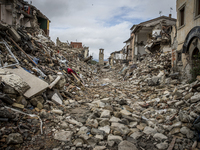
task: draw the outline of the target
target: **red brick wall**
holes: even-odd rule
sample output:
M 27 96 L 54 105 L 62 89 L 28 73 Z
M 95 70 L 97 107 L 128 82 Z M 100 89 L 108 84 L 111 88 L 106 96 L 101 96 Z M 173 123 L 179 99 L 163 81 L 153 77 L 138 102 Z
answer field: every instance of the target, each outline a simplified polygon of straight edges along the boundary
M 72 49 L 73 48 L 82 48 L 82 43 L 80 42 L 71 42 Z

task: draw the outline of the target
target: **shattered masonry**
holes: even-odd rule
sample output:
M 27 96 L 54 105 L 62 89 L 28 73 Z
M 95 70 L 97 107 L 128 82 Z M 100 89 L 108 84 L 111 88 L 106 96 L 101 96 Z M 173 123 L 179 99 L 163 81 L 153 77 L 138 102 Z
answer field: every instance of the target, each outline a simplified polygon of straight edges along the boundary
M 49 19 L 33 6 L 22 0 L 3 0 L 0 7 L 6 17 L 1 15 L 0 30 L 0 149 L 25 149 L 32 150 L 47 149 L 60 150 L 64 149 L 75 150 L 102 150 L 106 149 L 121 150 L 159 150 L 200 149 L 199 135 L 200 129 L 200 122 L 199 118 L 200 110 L 200 76 L 197 76 L 196 81 L 189 83 L 181 67 L 188 63 L 181 62 L 179 41 L 181 32 L 187 28 L 189 34 L 185 35 L 185 39 L 182 56 L 193 55 L 194 48 L 187 45 L 191 41 L 196 50 L 199 46 L 199 41 L 190 36 L 199 33 L 199 27 L 188 27 L 187 24 L 177 31 L 179 23 L 179 15 L 177 20 L 172 18 L 163 16 L 132 26 L 131 31 L 131 37 L 125 41 L 125 46 L 122 50 L 111 53 L 109 60 L 109 64 L 105 65 L 104 58 L 104 49 L 100 49 L 99 54 L 99 64 L 95 65 L 91 64 L 92 56 L 89 56 L 89 47 L 85 47 L 81 42 L 61 42 L 58 37 L 55 44 L 50 40 L 48 27 Z M 179 0 L 177 2 L 178 10 L 182 10 L 188 4 L 192 6 L 194 5 L 193 1 L 187 0 L 186 4 L 181 5 Z M 39 26 L 40 21 L 45 23 Z

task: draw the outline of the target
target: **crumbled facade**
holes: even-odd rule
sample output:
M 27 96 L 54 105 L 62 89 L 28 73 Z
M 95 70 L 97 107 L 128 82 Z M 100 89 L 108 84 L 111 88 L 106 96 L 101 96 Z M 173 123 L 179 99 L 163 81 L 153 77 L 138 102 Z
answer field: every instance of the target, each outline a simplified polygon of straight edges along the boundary
M 110 54 L 109 60 L 109 64 L 112 66 L 114 66 L 114 65 L 123 63 L 126 59 L 126 55 L 127 56 L 125 52 L 126 48 L 125 50 L 125 46 L 122 50 L 113 52 Z
M 49 28 L 50 20 L 39 10 L 34 6 L 25 1 L 21 0 L 2 0 L 0 3 L 0 18 L 1 22 L 9 25 L 15 28 L 21 27 L 30 28 L 39 28 L 43 30 L 46 35 L 49 35 Z
M 69 57 L 78 59 L 79 58 L 81 60 L 88 58 L 89 54 L 89 47 L 83 46 L 85 47 L 83 47 L 81 42 L 73 42 L 69 43 L 68 41 L 66 42 L 61 42 L 58 36 L 56 40 L 56 44 L 59 50 L 60 49 L 64 49 L 66 53 L 66 57 L 69 59 L 71 58 Z M 73 54 L 73 56 L 70 55 Z
M 172 18 L 171 19 L 171 14 L 169 17 L 163 16 L 144 22 L 141 23 L 137 25 L 133 25 L 131 29 L 131 42 L 130 40 L 132 52 L 130 55 L 130 58 L 134 61 L 138 60 L 139 57 L 144 56 L 149 53 L 151 53 L 157 50 L 164 52 L 168 52 L 171 51 L 171 34 L 172 26 L 176 24 L 176 19 Z

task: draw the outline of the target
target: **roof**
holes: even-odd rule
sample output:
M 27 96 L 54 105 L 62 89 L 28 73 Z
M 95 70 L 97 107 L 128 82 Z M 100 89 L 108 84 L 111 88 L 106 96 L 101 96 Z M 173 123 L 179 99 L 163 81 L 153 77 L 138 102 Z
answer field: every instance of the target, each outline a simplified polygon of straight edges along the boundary
M 176 22 L 176 19 L 174 18 L 169 17 L 165 16 L 161 16 L 156 18 L 143 22 L 139 23 L 141 24 L 135 25 L 134 24 L 131 28 L 131 30 L 136 26 L 136 27 L 133 32 L 137 31 L 140 27 L 145 25 L 149 23 L 151 23 L 157 21 L 161 19 L 164 19 Z
M 82 44 L 82 42 L 71 42 L 71 44 Z
M 160 17 L 149 20 L 141 23 L 138 25 L 144 25 L 148 23 L 156 21 L 160 19 L 167 19 L 172 21 L 176 21 L 176 19 L 174 18 L 169 17 L 165 16 L 160 16 Z
M 129 29 L 132 30 L 136 25 L 135 24 Z
M 123 42 L 126 43 L 132 40 L 133 38 L 133 36 L 132 36 L 127 40 Z
M 120 53 L 121 50 L 113 52 L 109 55 L 112 55 L 114 53 Z

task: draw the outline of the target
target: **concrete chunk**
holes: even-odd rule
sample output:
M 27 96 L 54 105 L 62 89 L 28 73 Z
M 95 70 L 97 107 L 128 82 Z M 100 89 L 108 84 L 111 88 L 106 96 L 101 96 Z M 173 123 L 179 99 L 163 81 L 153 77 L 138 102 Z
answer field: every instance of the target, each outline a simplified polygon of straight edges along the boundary
M 37 94 L 41 93 L 48 88 L 49 84 L 44 81 L 33 75 L 29 73 L 22 68 L 14 69 L 9 69 L 5 68 L 5 70 L 15 74 L 21 77 L 31 88 L 27 90 L 24 94 L 25 97 L 30 98 L 36 95 Z

